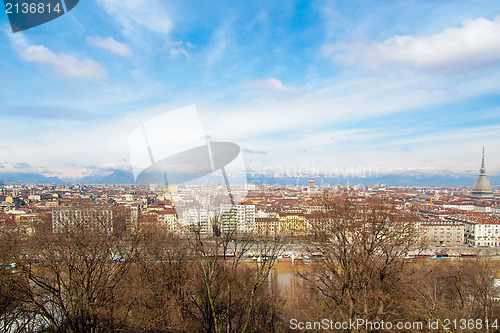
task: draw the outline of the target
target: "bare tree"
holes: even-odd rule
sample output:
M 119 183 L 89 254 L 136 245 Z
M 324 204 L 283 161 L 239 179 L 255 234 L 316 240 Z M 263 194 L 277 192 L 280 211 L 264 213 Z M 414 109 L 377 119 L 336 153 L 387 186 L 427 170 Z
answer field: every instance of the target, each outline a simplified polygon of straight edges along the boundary
M 192 276 L 202 281 L 203 289 L 198 289 L 197 295 L 192 294 L 190 300 L 196 305 L 190 308 L 198 311 L 190 311 L 190 315 L 196 320 L 203 323 L 202 328 L 207 332 L 226 332 L 255 330 L 256 318 L 257 316 L 262 326 L 266 324 L 265 316 L 274 316 L 274 311 L 265 311 L 258 314 L 259 308 L 271 306 L 274 299 L 262 292 L 270 287 L 269 274 L 282 248 L 282 243 L 277 240 L 259 240 L 252 234 L 239 232 L 235 229 L 227 230 L 221 229 L 219 237 L 205 238 L 199 233 L 193 233 L 191 247 L 199 273 Z M 261 259 L 254 263 L 244 263 L 243 259 L 250 250 L 258 252 Z M 221 215 L 215 215 L 212 220 L 212 224 L 221 225 Z
M 113 330 L 117 322 L 115 312 L 117 306 L 116 297 L 125 287 L 123 281 L 133 260 L 134 247 L 133 242 L 125 242 L 112 234 L 81 224 L 72 224 L 72 228 L 66 228 L 59 233 L 38 235 L 25 241 L 11 256 L 18 266 L 19 273 L 25 282 L 20 299 L 26 317 L 34 316 L 53 331 L 76 332 L 100 332 Z
M 131 268 L 127 278 L 127 285 L 129 289 L 124 296 L 124 309 L 127 325 L 134 331 L 145 331 L 164 332 L 189 330 L 190 325 L 183 310 L 187 278 L 191 273 L 190 268 L 192 264 L 187 256 L 186 240 L 181 239 L 174 235 L 163 230 L 151 230 L 140 235 L 138 249 L 134 264 Z
M 345 320 L 361 318 L 366 319 L 384 319 L 396 314 L 399 306 L 397 295 L 404 280 L 405 269 L 407 262 L 404 258 L 417 239 L 415 219 L 405 215 L 383 201 L 375 198 L 359 201 L 355 197 L 347 195 L 335 197 L 327 195 L 318 199 L 318 204 L 324 205 L 324 211 L 316 213 L 311 223 L 317 237 L 306 246 L 311 256 L 321 257 L 321 261 L 315 266 L 315 270 L 302 276 L 316 288 L 331 312 L 335 313 L 337 317 Z
M 0 330 L 4 332 L 23 332 L 25 328 L 31 328 L 26 323 L 31 322 L 34 318 L 24 313 L 22 306 L 25 299 L 24 291 L 27 287 L 26 281 L 19 271 L 14 263 L 15 259 L 12 254 L 17 252 L 21 247 L 23 239 L 22 235 L 14 229 L 8 230 L 4 228 L 0 233 L 0 268 Z
M 499 268 L 497 261 L 486 258 L 462 258 L 452 260 L 428 261 L 416 264 L 415 277 L 410 289 L 405 296 L 407 315 L 415 320 L 428 321 L 442 320 L 444 318 L 458 318 L 466 321 L 479 319 L 484 322 L 487 320 L 491 323 L 500 316 L 499 288 L 494 285 Z M 482 331 L 487 331 L 485 324 Z M 470 331 L 467 327 L 463 331 Z

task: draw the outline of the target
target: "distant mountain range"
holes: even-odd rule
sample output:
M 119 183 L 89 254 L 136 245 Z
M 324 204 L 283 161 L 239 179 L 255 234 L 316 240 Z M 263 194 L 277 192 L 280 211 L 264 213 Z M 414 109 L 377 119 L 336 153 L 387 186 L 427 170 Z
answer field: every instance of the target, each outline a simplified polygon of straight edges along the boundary
M 62 183 L 61 179 L 57 177 L 48 177 L 40 174 L 32 173 L 0 173 L 0 183 Z
M 132 172 L 120 170 L 117 170 L 112 173 L 108 175 L 104 176 L 90 176 L 84 177 L 77 181 L 75 181 L 76 183 L 89 184 L 134 184 L 135 182 Z
M 0 173 L 0 184 L 11 184 L 34 183 L 41 183 L 45 184 L 50 183 L 69 183 L 92 184 L 131 184 L 135 183 L 132 172 L 117 170 L 108 175 L 93 176 L 89 176 L 76 180 L 64 180 L 64 181 L 57 177 L 48 177 L 40 174 L 32 173 Z
M 385 184 L 391 186 L 473 186 L 478 176 L 437 175 L 433 175 L 414 173 L 412 174 L 392 174 L 367 177 L 323 177 L 319 176 L 314 178 L 315 185 L 361 185 L 368 186 L 376 183 L 380 185 Z M 247 175 L 249 182 L 257 184 L 282 185 L 308 185 L 311 178 L 307 176 L 299 177 L 278 177 L 263 175 Z M 500 185 L 500 176 L 487 176 L 493 187 Z
M 319 176 L 314 177 L 315 185 L 363 185 L 368 186 L 377 183 L 380 185 L 384 184 L 392 186 L 473 186 L 477 176 L 438 175 L 431 175 L 420 173 L 414 173 L 410 174 L 397 174 L 366 177 L 323 177 Z M 135 181 L 131 171 L 117 170 L 107 175 L 89 176 L 76 180 L 62 180 L 57 177 L 48 177 L 40 174 L 30 173 L 0 173 L 0 184 L 5 183 L 69 183 L 92 184 L 133 184 Z M 257 174 L 248 174 L 247 177 L 248 182 L 258 184 L 281 185 L 308 185 L 311 176 L 292 177 L 280 176 L 273 176 Z M 500 185 L 500 176 L 487 176 L 491 183 L 495 187 Z

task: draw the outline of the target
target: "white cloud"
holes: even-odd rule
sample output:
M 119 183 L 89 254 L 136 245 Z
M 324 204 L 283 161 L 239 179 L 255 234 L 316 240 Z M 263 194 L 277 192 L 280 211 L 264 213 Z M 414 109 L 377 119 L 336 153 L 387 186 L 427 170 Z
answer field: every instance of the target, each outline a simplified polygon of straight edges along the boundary
M 123 43 L 118 42 L 112 37 L 103 38 L 98 36 L 96 37 L 87 37 L 86 42 L 90 45 L 98 47 L 109 51 L 114 54 L 124 57 L 129 57 L 133 56 L 133 53 L 127 45 Z
M 156 0 L 98 0 L 98 3 L 113 17 L 114 17 L 123 28 L 125 33 L 128 34 L 133 33 L 134 27 L 138 25 L 155 32 L 165 34 L 169 32 L 174 25 L 161 2 Z
M 171 48 L 169 52 L 171 57 L 173 58 L 177 58 L 178 56 L 183 55 L 187 58 L 190 58 L 190 54 L 183 48 Z
M 40 130 L 19 138 L 12 135 L 2 143 L 11 147 L 2 147 L 4 157 L 3 167 L 8 161 L 12 166 L 16 161 L 24 162 L 32 167 L 23 168 L 24 172 L 34 172 L 46 175 L 55 175 L 59 177 L 78 178 L 97 173 L 104 174 L 114 166 L 118 169 L 130 169 L 130 164 L 124 159 L 128 159 L 127 137 L 133 125 L 125 120 L 116 118 L 108 121 L 89 122 L 57 121 L 51 122 L 53 128 L 47 131 L 42 122 Z M 4 172 L 13 172 L 13 167 L 9 169 L 0 169 Z M 43 141 L 34 141 L 39 139 Z
M 224 55 L 231 40 L 230 31 L 230 27 L 233 21 L 229 21 L 222 24 L 213 32 L 211 36 L 211 40 L 208 46 L 206 53 L 207 53 L 206 58 L 207 67 L 211 67 L 215 62 L 221 59 Z
M 426 72 L 433 72 L 450 74 L 461 73 L 483 68 L 500 65 L 500 15 L 493 21 L 483 18 L 463 21 L 461 28 L 449 28 L 438 34 L 417 37 L 408 35 L 402 36 L 395 36 L 380 43 L 365 44 L 359 43 L 325 45 L 322 50 L 325 56 L 330 56 L 343 63 L 358 64 L 373 69 L 388 68 L 397 64 Z
M 169 54 L 172 59 L 179 58 L 183 56 L 186 58 L 191 58 L 191 55 L 186 48 L 191 47 L 193 46 L 190 42 L 185 43 L 181 41 L 167 41 L 166 46 L 166 48 Z
M 266 91 L 269 92 L 274 92 L 286 94 L 301 94 L 306 90 L 302 87 L 293 87 L 284 85 L 282 82 L 274 78 L 269 78 L 265 80 L 259 80 L 243 82 L 241 85 L 244 88 L 246 88 Z
M 458 100 L 489 93 L 497 90 L 500 73 L 494 72 L 463 81 L 454 79 L 450 82 L 429 80 L 425 75 L 419 75 L 407 77 L 398 77 L 398 81 L 386 76 L 356 79 L 346 74 L 337 77 L 333 79 L 308 86 L 307 94 L 300 95 L 295 98 L 278 99 L 268 98 L 253 100 L 242 100 L 240 105 L 209 107 L 211 115 L 210 119 L 216 119 L 208 133 L 224 133 L 232 137 L 236 141 L 249 137 L 264 136 L 272 134 L 293 132 L 299 129 L 315 131 L 318 126 L 322 127 L 339 123 L 348 123 L 381 117 L 391 114 L 395 115 L 420 108 Z M 450 83 L 460 96 L 450 99 L 447 89 Z M 249 88 L 255 88 L 262 85 L 264 81 L 253 81 Z M 221 117 L 213 117 L 214 113 Z M 204 108 L 200 107 L 202 113 Z
M 104 80 L 108 78 L 105 68 L 99 63 L 91 59 L 86 58 L 82 59 L 78 59 L 65 53 L 55 53 L 43 45 L 32 45 L 18 49 L 18 51 L 21 58 L 27 61 L 49 65 L 56 72 L 63 77 L 81 79 L 100 80 Z
M 21 58 L 26 61 L 39 63 L 50 66 L 56 73 L 62 77 L 74 79 L 105 80 L 109 78 L 105 69 L 100 63 L 88 58 L 79 59 L 63 52 L 57 53 L 52 52 L 50 49 L 42 45 L 31 45 L 22 33 L 10 34 L 8 36 L 13 47 Z

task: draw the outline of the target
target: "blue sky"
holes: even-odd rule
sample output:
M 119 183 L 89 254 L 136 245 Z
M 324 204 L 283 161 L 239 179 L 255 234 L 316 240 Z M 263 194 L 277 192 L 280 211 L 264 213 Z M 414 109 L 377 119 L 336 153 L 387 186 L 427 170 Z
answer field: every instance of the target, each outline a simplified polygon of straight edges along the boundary
M 72 179 L 131 167 L 127 137 L 140 123 L 171 110 L 195 103 L 204 130 L 211 140 L 234 142 L 241 146 L 248 170 L 305 171 L 331 173 L 370 169 L 382 173 L 421 172 L 436 174 L 475 174 L 480 167 L 481 149 L 485 145 L 487 168 L 490 174 L 499 174 L 500 167 L 500 1 L 494 1 L 234 1 L 82 0 L 72 11 L 46 24 L 18 33 L 12 34 L 6 13 L 0 15 L 0 110 L 1 117 L 0 167 L 3 171 L 36 172 Z

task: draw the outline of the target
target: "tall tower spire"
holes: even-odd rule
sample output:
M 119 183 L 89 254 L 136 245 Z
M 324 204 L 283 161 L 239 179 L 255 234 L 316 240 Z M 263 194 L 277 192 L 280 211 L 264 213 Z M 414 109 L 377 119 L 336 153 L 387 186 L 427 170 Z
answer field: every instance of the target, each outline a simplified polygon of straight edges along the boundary
M 482 174 L 483 176 L 486 172 L 484 161 L 484 147 L 483 145 L 482 156 L 482 163 L 480 171 L 481 176 Z
M 483 145 L 482 158 L 482 162 L 480 171 L 479 176 L 474 185 L 472 191 L 471 198 L 476 199 L 493 199 L 493 192 L 492 187 L 489 181 L 486 176 L 486 172 L 484 158 L 484 147 Z

